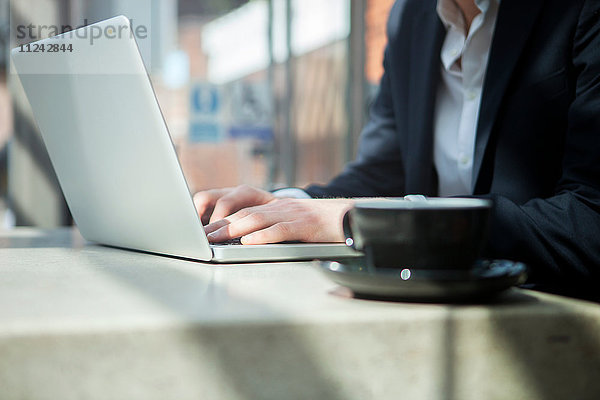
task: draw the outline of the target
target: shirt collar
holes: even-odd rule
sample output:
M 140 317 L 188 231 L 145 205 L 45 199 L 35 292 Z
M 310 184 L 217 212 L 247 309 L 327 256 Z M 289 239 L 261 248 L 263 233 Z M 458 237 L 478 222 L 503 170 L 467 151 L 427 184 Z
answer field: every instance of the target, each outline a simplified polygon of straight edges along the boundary
M 453 27 L 460 30 L 464 30 L 465 21 L 460 8 L 454 0 L 438 0 L 436 9 L 439 17 L 447 29 Z M 485 15 L 490 8 L 490 3 L 493 2 L 499 4 L 501 0 L 475 0 L 475 4 L 481 11 Z

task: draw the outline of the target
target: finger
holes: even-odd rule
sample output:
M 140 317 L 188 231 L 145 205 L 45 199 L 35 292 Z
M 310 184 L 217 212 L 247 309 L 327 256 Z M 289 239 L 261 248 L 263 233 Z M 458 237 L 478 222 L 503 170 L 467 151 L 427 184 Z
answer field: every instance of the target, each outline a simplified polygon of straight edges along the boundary
M 237 211 L 232 214 L 224 218 L 233 223 L 252 214 L 257 213 L 268 212 L 289 213 L 291 210 L 285 207 L 282 207 L 282 201 L 277 199 L 267 203 L 259 205 L 248 207 L 243 208 Z
M 290 222 L 279 222 L 260 230 L 258 230 L 249 234 L 242 236 L 241 243 L 245 245 L 253 245 L 273 243 L 277 243 L 285 241 L 289 241 L 302 240 L 296 232 L 293 227 L 294 224 Z
M 202 214 L 198 213 L 200 217 L 201 221 L 202 224 L 205 225 L 209 223 L 210 221 L 210 216 L 211 216 L 213 211 L 213 207 L 209 207 L 211 208 L 206 208 Z
M 225 226 L 231 222 L 227 219 L 224 219 L 205 226 L 204 228 L 205 232 L 207 235 Z
M 234 222 L 225 225 L 208 235 L 210 241 L 223 241 L 243 236 L 265 228 L 278 222 L 284 217 L 281 213 L 265 212 L 257 212 L 249 215 Z
M 267 205 L 258 206 L 245 208 L 223 219 L 209 224 L 203 227 L 207 235 L 227 225 L 237 221 L 251 214 L 262 210 Z M 229 238 L 223 240 L 229 240 Z
M 268 203 L 272 196 L 271 194 L 245 185 L 241 185 L 233 191 L 222 197 L 217 200 L 210 219 L 210 223 L 223 219 L 240 210 L 249 207 L 261 205 Z
M 203 224 L 207 224 L 209 220 L 214 208 L 215 202 L 226 193 L 224 189 L 214 189 L 195 193 L 193 197 L 193 202 L 198 214 L 201 219 Z
M 240 206 L 236 206 L 236 199 L 230 195 L 226 195 L 219 199 L 217 201 L 213 210 L 209 221 L 211 224 L 217 221 L 221 220 L 239 210 Z
M 251 214 L 264 211 L 268 211 L 267 206 L 268 205 L 258 205 L 260 206 L 256 206 L 243 208 L 230 215 L 226 216 L 224 219 L 232 223 L 246 217 Z

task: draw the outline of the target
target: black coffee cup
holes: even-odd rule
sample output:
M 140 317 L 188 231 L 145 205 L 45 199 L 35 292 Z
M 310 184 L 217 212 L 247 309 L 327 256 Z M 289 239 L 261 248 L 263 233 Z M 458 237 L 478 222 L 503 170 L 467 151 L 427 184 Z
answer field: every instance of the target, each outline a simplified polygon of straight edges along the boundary
M 485 199 L 463 198 L 423 198 L 422 200 L 410 201 L 403 199 L 360 201 L 344 215 L 343 223 L 346 244 L 364 253 L 368 267 L 379 268 L 469 269 L 480 256 L 487 239 L 490 213 L 493 202 Z

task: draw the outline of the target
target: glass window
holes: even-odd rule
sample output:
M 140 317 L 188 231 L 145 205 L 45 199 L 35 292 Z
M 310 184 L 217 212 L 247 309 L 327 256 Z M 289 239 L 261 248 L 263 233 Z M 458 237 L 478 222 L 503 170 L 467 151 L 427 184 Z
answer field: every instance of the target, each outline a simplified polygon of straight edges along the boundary
M 243 183 L 269 189 L 285 186 L 301 186 L 315 182 L 325 183 L 339 172 L 350 158 L 369 103 L 368 94 L 374 92 L 382 72 L 381 62 L 385 39 L 385 25 L 392 0 L 128 0 L 57 0 L 0 0 L 0 62 L 0 172 L 0 188 L 6 188 L 7 145 L 16 125 L 15 137 L 32 138 L 30 112 L 21 92 L 14 86 L 11 99 L 3 66 L 8 46 L 5 33 L 8 22 L 9 7 L 13 22 L 30 20 L 35 23 L 77 27 L 120 14 L 126 15 L 134 23 L 148 28 L 148 38 L 139 44 L 191 191 L 237 185 Z M 26 186 L 37 179 L 46 180 L 58 205 L 62 200 L 49 163 L 37 165 L 35 169 L 22 167 L 31 159 L 45 159 L 34 154 L 44 148 L 24 140 L 16 140 L 13 166 L 8 176 L 14 176 L 11 200 L 19 212 L 30 217 L 17 219 L 26 224 L 38 224 L 33 212 L 37 189 Z M 59 224 L 69 220 L 68 215 L 54 220 Z M 35 180 L 29 176 L 30 170 L 40 175 Z M 64 207 L 53 214 L 69 214 Z

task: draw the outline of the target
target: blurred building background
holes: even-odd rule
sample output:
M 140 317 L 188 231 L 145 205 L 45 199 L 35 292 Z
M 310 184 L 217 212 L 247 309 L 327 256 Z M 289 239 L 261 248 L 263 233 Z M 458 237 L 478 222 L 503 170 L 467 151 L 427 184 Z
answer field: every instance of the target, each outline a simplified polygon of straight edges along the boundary
M 16 24 L 65 25 L 79 26 L 121 14 L 149 27 L 150 39 L 140 46 L 191 191 L 246 183 L 268 189 L 286 186 L 302 186 L 312 182 L 325 182 L 342 170 L 345 163 L 354 157 L 358 135 L 366 117 L 368 106 L 383 71 L 381 66 L 387 16 L 394 0 L 0 0 L 0 199 L 0 223 L 5 226 L 26 225 L 49 227 L 73 223 L 17 76 L 10 73 L 9 48 L 17 44 L 11 38 Z

